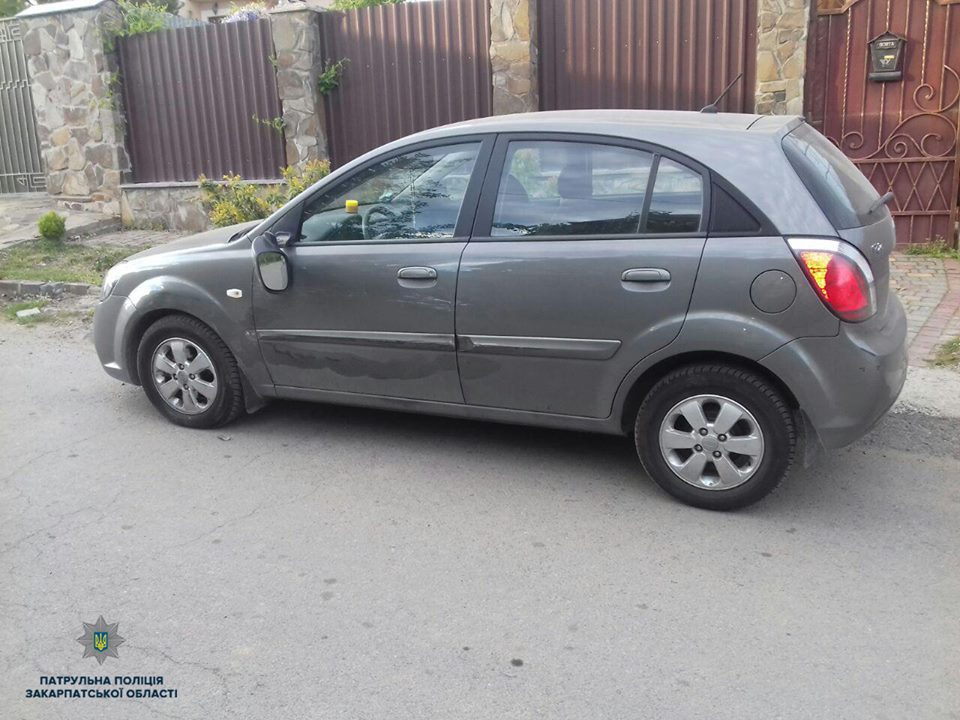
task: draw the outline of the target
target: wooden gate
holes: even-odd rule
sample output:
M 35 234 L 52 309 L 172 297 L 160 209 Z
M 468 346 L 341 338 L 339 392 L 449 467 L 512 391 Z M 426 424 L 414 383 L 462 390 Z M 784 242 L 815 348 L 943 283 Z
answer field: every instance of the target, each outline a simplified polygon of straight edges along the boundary
M 848 155 L 881 193 L 893 191 L 895 198 L 891 208 L 896 221 L 898 244 L 919 243 L 940 239 L 955 244 L 960 184 L 960 147 L 958 136 L 960 105 L 960 5 L 957 0 L 822 0 L 811 31 L 805 96 L 807 115 L 813 124 Z M 871 82 L 868 52 L 870 41 L 887 32 L 905 38 L 902 79 L 888 82 Z
M 742 72 L 744 77 L 734 86 L 719 108 L 731 112 L 753 112 L 756 65 L 757 0 L 552 0 L 539 2 L 539 67 L 540 109 L 623 108 L 681 110 L 697 110 L 714 101 L 728 84 Z
M 17 19 L 0 20 L 0 193 L 38 192 L 45 190 L 45 176 L 37 137 L 35 117 L 25 56 L 23 52 L 20 23 Z

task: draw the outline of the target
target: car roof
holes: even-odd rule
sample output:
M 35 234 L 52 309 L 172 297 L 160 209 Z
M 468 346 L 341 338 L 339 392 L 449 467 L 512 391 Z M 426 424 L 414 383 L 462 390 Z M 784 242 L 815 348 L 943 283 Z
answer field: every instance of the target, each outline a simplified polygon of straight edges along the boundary
M 628 136 L 636 136 L 652 130 L 671 130 L 754 132 L 779 133 L 797 121 L 793 116 L 769 116 L 741 113 L 708 113 L 683 111 L 612 109 L 589 109 L 536 112 L 495 116 L 464 121 L 422 132 L 422 136 L 455 132 L 517 132 L 547 130 L 554 132 L 597 132 L 597 125 L 603 125 L 606 133 Z

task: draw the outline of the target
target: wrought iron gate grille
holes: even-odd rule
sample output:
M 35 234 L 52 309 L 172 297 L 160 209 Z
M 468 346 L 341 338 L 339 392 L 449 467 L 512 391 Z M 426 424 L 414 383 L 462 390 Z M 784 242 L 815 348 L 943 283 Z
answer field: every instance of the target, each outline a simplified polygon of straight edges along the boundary
M 939 239 L 955 244 L 960 184 L 960 72 L 960 5 L 934 0 L 857 0 L 816 18 L 811 39 L 806 91 L 808 115 L 815 126 L 846 153 L 882 194 L 892 189 L 895 199 L 891 207 L 896 222 L 898 244 L 921 243 Z M 893 32 L 907 40 L 902 81 L 879 83 L 869 81 L 867 44 L 883 32 Z
M 19 20 L 0 20 L 0 193 L 40 192 L 45 189 L 45 176 L 37 137 L 36 124 L 25 57 L 23 51 Z

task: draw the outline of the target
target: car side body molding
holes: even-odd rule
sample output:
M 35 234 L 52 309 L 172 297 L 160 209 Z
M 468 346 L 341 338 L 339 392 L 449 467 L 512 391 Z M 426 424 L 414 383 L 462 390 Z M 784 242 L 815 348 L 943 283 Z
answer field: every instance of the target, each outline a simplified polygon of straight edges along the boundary
M 262 342 L 305 342 L 378 347 L 406 348 L 453 352 L 457 349 L 454 336 L 449 334 L 402 332 L 322 330 L 302 329 L 264 329 L 257 333 Z
M 612 358 L 622 345 L 620 340 L 536 337 L 499 336 L 489 335 L 457 335 L 459 352 L 466 353 L 595 360 L 606 360 Z

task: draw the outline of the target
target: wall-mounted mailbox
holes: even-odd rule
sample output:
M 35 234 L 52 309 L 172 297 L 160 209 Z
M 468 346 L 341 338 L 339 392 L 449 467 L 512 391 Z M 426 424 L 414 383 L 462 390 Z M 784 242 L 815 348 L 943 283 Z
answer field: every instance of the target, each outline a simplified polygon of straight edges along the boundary
M 901 80 L 903 73 L 903 58 L 906 41 L 905 39 L 892 33 L 887 32 L 870 41 L 869 46 L 870 65 L 869 80 L 876 82 L 887 82 Z

